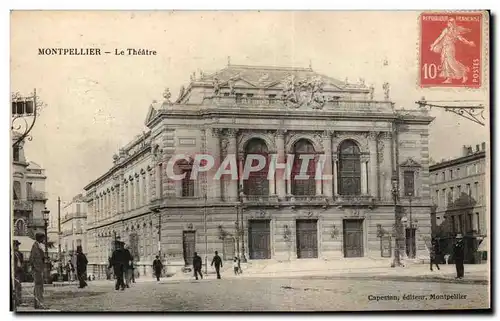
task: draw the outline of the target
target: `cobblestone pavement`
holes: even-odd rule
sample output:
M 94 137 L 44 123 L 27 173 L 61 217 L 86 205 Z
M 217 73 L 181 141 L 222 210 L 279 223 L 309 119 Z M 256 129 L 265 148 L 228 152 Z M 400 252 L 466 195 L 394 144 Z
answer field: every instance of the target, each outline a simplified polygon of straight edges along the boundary
M 192 280 L 180 280 L 161 283 L 151 282 L 136 283 L 124 291 L 115 291 L 111 281 L 89 283 L 89 287 L 82 290 L 75 287 L 51 287 L 46 290 L 46 304 L 51 310 L 68 311 L 327 311 L 380 310 L 420 310 L 483 308 L 489 308 L 488 285 L 427 282 L 406 282 L 399 280 L 337 279 L 330 277 L 303 277 L 290 279 L 280 278 L 247 278 L 243 279 L 231 278 L 219 280 L 211 278 L 198 281 Z

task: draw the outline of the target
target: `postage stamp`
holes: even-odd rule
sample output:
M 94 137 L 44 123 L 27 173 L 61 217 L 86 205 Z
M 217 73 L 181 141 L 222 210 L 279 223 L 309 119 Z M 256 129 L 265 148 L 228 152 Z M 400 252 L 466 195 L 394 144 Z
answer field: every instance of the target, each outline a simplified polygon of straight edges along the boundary
M 420 87 L 459 87 L 480 88 L 481 84 L 483 62 L 481 58 L 482 38 L 482 13 L 456 12 L 434 12 L 430 13 L 421 13 L 420 18 Z

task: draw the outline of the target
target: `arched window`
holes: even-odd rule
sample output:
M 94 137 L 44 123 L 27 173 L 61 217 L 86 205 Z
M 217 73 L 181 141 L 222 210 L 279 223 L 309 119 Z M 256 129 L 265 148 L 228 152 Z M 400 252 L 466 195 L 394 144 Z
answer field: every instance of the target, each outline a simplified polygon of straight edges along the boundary
M 306 156 L 313 156 L 317 155 L 311 142 L 305 139 L 301 139 L 295 143 L 293 153 L 294 151 L 294 163 L 292 169 L 292 194 L 298 196 L 311 196 L 316 195 L 315 170 L 316 164 L 316 160 L 309 157 L 301 159 L 301 155 Z M 308 175 L 308 179 L 300 179 L 300 177 L 297 177 L 300 173 L 302 162 L 308 162 L 308 166 L 306 172 L 301 174 L 303 175 L 301 176 Z
M 245 195 L 250 196 L 269 196 L 269 181 L 267 177 L 268 176 L 269 162 L 268 148 L 264 141 L 260 139 L 255 138 L 250 140 L 247 144 L 245 148 L 245 158 L 243 164 L 245 166 L 247 158 L 249 154 L 254 154 L 261 155 L 265 157 L 266 161 L 265 167 L 260 171 L 250 172 L 248 179 L 243 181 L 243 191 Z M 256 166 L 258 163 L 258 159 L 253 159 L 251 166 Z M 243 176 L 243 173 L 238 174 Z
M 192 163 L 188 163 L 187 161 L 183 160 L 182 160 L 177 163 L 178 173 L 176 174 L 181 174 L 179 175 L 186 174 L 185 175 L 181 182 L 181 196 L 184 197 L 193 197 L 194 195 L 194 184 L 195 180 L 191 179 L 192 167 Z
M 355 142 L 350 140 L 342 142 L 339 148 L 339 185 L 339 195 L 361 195 L 361 171 L 360 152 L 359 148 Z
M 25 236 L 26 234 L 26 224 L 24 220 L 22 219 L 18 219 L 15 224 L 15 234 L 19 236 Z

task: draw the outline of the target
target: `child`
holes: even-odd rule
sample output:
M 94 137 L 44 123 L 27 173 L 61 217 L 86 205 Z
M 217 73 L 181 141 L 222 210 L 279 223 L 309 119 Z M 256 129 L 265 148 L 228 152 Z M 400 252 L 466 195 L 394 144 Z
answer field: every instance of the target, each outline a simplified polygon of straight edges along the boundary
M 239 274 L 239 265 L 238 258 L 236 257 L 234 257 L 233 263 L 234 273 L 235 275 Z

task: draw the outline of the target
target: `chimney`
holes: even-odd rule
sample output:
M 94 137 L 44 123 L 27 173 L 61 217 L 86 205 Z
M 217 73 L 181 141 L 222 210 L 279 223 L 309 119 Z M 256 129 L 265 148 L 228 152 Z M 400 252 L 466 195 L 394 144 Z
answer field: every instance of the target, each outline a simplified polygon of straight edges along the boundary
M 484 151 L 485 151 L 486 147 L 486 143 L 484 142 L 482 142 L 481 146 L 481 150 Z
M 473 153 L 472 148 L 471 146 L 468 146 L 468 151 L 467 155 L 469 155 Z
M 478 143 L 476 146 L 476 152 L 479 152 L 480 150 L 480 146 Z
M 468 147 L 465 145 L 463 145 L 463 149 L 462 150 L 463 156 L 467 156 L 468 154 Z

